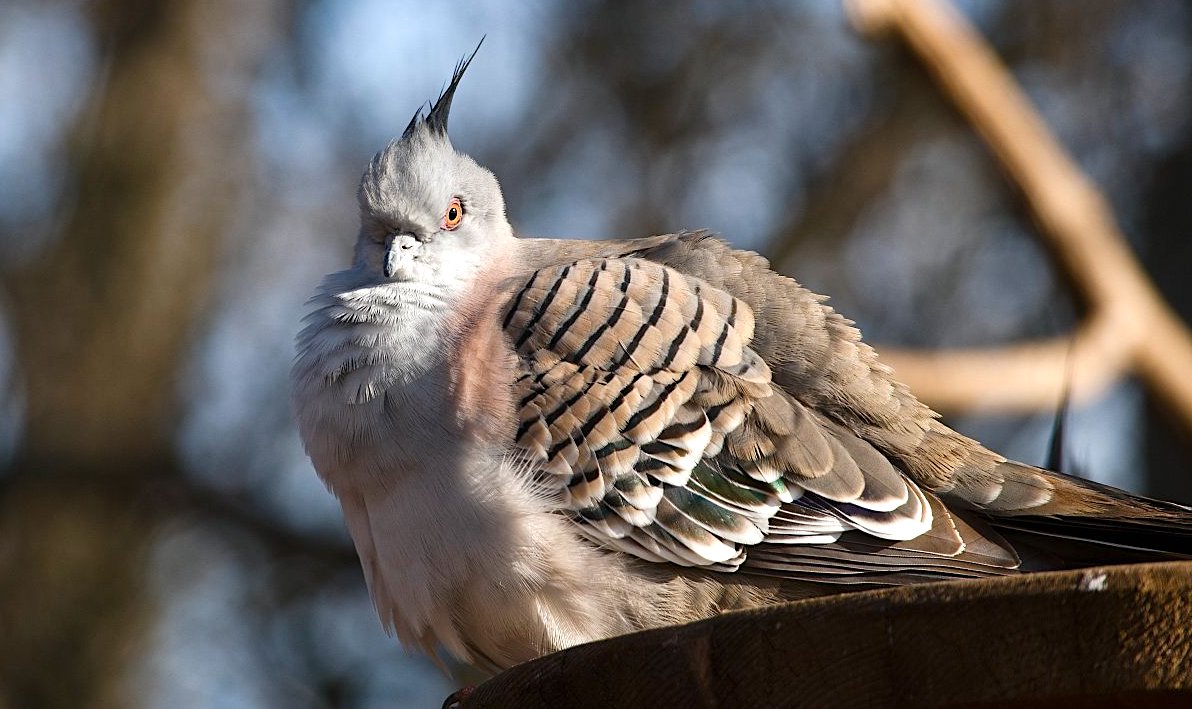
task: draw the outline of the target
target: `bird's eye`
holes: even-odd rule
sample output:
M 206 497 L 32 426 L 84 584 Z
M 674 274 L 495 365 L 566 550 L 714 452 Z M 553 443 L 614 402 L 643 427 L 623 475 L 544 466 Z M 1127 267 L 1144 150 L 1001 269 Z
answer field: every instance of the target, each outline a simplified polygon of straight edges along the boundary
M 461 223 L 464 211 L 461 203 L 458 198 L 453 198 L 444 215 L 442 227 L 447 230 L 453 230 Z

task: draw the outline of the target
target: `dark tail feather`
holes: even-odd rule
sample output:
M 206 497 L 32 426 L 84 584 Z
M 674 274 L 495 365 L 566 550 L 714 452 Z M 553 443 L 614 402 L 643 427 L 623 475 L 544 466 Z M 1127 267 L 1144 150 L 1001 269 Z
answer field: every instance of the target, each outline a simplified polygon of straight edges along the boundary
M 1054 474 L 1066 481 L 1095 494 L 1104 501 L 1104 508 L 1082 515 L 1017 516 L 992 518 L 988 521 L 1023 555 L 1023 570 L 1075 568 L 1098 565 L 1177 560 L 1192 560 L 1192 509 L 1179 504 L 1135 496 L 1118 489 L 1087 480 Z
M 1070 399 L 1068 384 L 1066 382 L 1064 392 L 1054 420 L 1048 450 L 1047 462 L 1044 467 L 1054 471 L 1065 471 L 1065 442 L 1067 431 L 1067 419 L 1069 411 Z
M 1073 350 L 1076 338 L 1072 338 L 1069 343 L 1063 391 L 1053 424 L 1048 450 L 1047 463 L 1043 466 L 1049 470 L 1070 473 L 1074 472 L 1065 468 L 1065 447 L 1067 431 L 1067 427 L 1071 398 Z

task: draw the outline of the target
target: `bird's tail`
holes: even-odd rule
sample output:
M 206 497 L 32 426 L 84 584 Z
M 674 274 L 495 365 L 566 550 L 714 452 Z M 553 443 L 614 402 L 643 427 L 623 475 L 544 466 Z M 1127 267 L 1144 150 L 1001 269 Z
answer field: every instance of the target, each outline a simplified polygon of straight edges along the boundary
M 1003 535 L 1022 556 L 1024 570 L 1077 568 L 1096 565 L 1175 560 L 1192 560 L 1192 509 L 1179 504 L 1132 495 L 1116 488 L 1058 473 L 1046 472 L 1048 479 L 1055 485 L 1057 498 L 1068 498 L 1073 504 L 1047 505 L 1058 511 L 1048 514 L 1022 514 L 990 516 L 988 522 Z

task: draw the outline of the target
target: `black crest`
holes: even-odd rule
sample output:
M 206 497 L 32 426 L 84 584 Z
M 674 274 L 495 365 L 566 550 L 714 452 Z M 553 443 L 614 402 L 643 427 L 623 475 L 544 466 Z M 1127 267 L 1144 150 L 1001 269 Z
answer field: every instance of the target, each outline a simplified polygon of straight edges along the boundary
M 432 132 L 443 136 L 447 135 L 447 123 L 453 97 L 460 81 L 484 41 L 483 37 L 470 55 L 460 60 L 457 64 L 450 83 L 440 95 L 425 118 L 422 117 L 422 106 L 418 109 L 403 133 L 402 138 L 408 137 L 423 121 Z

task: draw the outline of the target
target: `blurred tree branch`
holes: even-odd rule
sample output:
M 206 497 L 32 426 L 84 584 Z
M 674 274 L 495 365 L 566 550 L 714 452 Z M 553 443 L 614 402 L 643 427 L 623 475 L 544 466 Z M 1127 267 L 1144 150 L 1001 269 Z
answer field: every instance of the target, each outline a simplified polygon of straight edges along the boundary
M 102 69 L 70 138 L 66 165 L 73 194 L 63 202 L 55 236 L 32 262 L 2 273 L 18 371 L 26 399 L 25 431 L 0 493 L 0 608 L 17 611 L 5 618 L 0 647 L 0 706 L 127 707 L 134 697 L 129 671 L 139 667 L 153 610 L 143 575 L 161 510 L 145 494 L 156 481 L 181 478 L 174 442 L 179 372 L 213 289 L 224 236 L 247 173 L 245 84 L 261 62 L 279 3 L 246 6 L 184 1 L 106 0 L 85 7 Z
M 1068 157 L 1001 63 L 968 22 L 945 0 L 845 0 L 857 29 L 869 34 L 891 33 L 899 37 L 917 54 L 984 139 L 1022 193 L 1058 263 L 1089 310 L 1073 336 L 992 348 L 922 352 L 881 347 L 881 356 L 922 399 L 943 411 L 981 409 L 1011 411 L 1030 411 L 1054 408 L 1063 394 L 1065 380 L 1071 375 L 1073 395 L 1078 399 L 1091 397 L 1125 374 L 1135 372 L 1187 431 L 1192 429 L 1192 333 L 1166 305 L 1130 251 L 1104 198 Z

